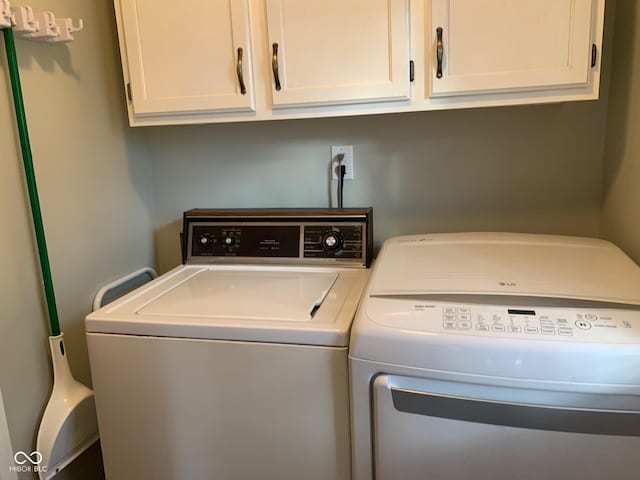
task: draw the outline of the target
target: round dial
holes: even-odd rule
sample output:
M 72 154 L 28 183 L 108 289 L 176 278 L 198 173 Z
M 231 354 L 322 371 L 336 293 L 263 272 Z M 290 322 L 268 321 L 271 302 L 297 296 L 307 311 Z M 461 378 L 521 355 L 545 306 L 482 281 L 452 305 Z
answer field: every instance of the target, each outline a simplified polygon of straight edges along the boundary
M 213 238 L 211 236 L 207 235 L 204 235 L 200 237 L 200 244 L 205 247 L 212 245 L 214 242 Z
M 322 245 L 324 250 L 328 252 L 336 252 L 341 249 L 343 244 L 343 240 L 342 236 L 339 232 L 331 230 L 325 233 L 322 239 Z
M 224 239 L 225 245 L 230 246 L 230 247 L 235 245 L 236 244 L 236 240 L 235 237 L 233 237 L 229 236 Z

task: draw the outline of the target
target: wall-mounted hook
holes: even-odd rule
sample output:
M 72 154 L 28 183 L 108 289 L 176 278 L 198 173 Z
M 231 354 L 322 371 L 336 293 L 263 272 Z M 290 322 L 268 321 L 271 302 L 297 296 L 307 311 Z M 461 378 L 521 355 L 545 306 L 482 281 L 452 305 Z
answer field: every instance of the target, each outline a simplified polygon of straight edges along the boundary
M 73 20 L 70 18 L 55 18 L 56 22 L 58 26 L 59 32 L 59 36 L 48 40 L 54 42 L 69 42 L 74 40 L 74 33 L 82 31 L 84 26 L 82 19 L 79 19 L 77 27 L 73 25 Z
M 56 22 L 55 15 L 51 12 L 37 12 L 35 16 L 37 24 L 37 28 L 35 32 L 31 33 L 24 33 L 22 36 L 27 39 L 44 40 L 54 39 L 60 35 L 60 30 Z
M 16 34 L 23 38 L 48 42 L 69 42 L 74 40 L 74 34 L 83 30 L 84 26 L 83 20 L 79 19 L 76 26 L 71 18 L 56 18 L 52 12 L 42 12 L 34 13 L 30 6 L 11 7 L 8 0 L 0 0 L 0 28 L 4 28 L 13 26 Z
M 12 26 L 12 17 L 11 8 L 8 0 L 0 0 L 0 28 L 7 28 Z
M 20 6 L 18 7 L 10 7 L 12 15 L 12 22 L 14 26 L 14 31 L 19 34 L 35 33 L 39 27 L 33 11 L 30 6 Z

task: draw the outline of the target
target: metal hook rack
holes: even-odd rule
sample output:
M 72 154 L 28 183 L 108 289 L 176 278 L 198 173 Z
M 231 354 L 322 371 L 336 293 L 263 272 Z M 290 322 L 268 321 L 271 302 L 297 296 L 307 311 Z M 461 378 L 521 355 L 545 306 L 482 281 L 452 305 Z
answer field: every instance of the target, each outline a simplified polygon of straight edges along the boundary
M 12 27 L 17 36 L 22 38 L 50 43 L 65 42 L 69 42 L 74 40 L 74 34 L 83 30 L 84 26 L 83 20 L 79 19 L 76 25 L 72 18 L 64 17 L 58 18 L 53 13 L 48 11 L 42 12 L 34 12 L 30 6 L 11 6 L 8 0 L 0 0 L 0 29 Z

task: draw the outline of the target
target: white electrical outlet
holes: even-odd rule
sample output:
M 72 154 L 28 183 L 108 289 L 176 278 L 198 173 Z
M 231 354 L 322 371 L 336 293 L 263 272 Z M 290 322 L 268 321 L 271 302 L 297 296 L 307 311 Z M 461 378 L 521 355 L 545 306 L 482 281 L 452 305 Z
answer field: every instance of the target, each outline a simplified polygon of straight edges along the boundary
M 344 155 L 342 163 L 346 168 L 345 180 L 354 180 L 354 172 L 353 149 L 353 145 L 349 145 L 345 146 L 331 146 L 331 164 L 332 180 L 339 180 L 339 168 L 340 164 L 339 159 L 340 154 Z

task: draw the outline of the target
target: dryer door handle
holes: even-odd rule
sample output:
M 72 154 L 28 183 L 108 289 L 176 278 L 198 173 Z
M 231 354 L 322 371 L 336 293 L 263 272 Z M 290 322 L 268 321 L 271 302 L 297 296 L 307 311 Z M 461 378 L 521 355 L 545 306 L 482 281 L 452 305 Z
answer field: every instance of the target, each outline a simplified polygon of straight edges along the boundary
M 441 418 L 493 425 L 514 427 L 537 430 L 604 435 L 633 436 L 640 436 L 640 413 L 625 411 L 613 411 L 542 406 L 531 404 L 500 402 L 429 393 L 391 387 L 392 402 L 397 411 Z

